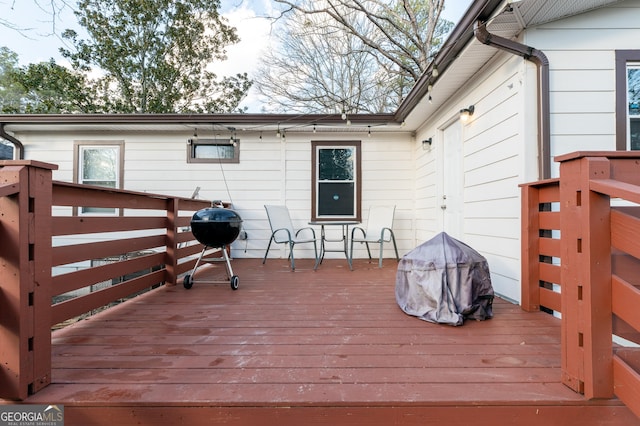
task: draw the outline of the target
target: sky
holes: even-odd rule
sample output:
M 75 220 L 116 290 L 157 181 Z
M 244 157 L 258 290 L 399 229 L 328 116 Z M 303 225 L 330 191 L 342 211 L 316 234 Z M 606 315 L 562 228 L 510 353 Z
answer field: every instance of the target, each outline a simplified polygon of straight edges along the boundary
M 54 24 L 45 0 L 0 0 L 0 46 L 5 46 L 18 54 L 21 65 L 46 61 L 53 57 L 59 64 L 67 64 L 58 51 L 60 47 L 66 47 L 63 40 L 58 36 L 64 29 L 71 28 L 81 32 L 71 8 L 63 10 Z M 272 0 L 221 0 L 223 14 L 228 20 L 230 25 L 235 26 L 241 40 L 238 44 L 228 47 L 228 60 L 217 65 L 215 71 L 219 75 L 232 75 L 242 72 L 247 72 L 251 78 L 252 71 L 256 68 L 261 52 L 268 48 L 271 26 L 269 20 L 259 17 L 266 15 L 275 6 Z M 467 9 L 472 0 L 446 0 L 445 9 L 442 16 L 449 21 L 457 22 Z M 260 112 L 255 94 L 251 93 L 242 105 L 248 107 L 250 112 Z M 8 28 L 8 23 L 18 29 Z

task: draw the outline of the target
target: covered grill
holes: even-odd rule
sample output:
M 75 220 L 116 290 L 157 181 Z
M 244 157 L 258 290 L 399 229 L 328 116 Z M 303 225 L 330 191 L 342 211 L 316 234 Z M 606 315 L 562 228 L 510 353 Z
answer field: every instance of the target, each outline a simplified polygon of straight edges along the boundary
M 404 312 L 430 322 L 454 325 L 461 325 L 465 319 L 483 320 L 493 317 L 492 304 L 494 296 L 489 269 L 486 259 L 476 251 L 464 243 L 442 232 L 405 255 L 398 265 L 395 290 L 397 303 Z
M 192 232 L 194 236 L 204 247 L 191 273 L 184 276 L 183 286 L 188 289 L 192 287 L 193 283 L 193 277 L 198 266 L 201 262 L 226 261 L 227 271 L 232 289 L 237 290 L 239 283 L 239 278 L 233 272 L 226 247 L 234 241 L 235 241 L 241 231 L 242 221 L 241 217 L 233 210 L 220 207 L 212 207 L 199 210 L 193 215 L 190 223 Z M 221 248 L 222 258 L 204 259 L 203 257 L 206 251 L 211 248 Z

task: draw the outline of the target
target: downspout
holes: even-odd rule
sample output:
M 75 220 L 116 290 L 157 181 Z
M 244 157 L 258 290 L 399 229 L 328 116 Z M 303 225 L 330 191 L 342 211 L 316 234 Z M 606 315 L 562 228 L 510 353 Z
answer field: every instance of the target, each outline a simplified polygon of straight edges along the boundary
M 24 146 L 19 140 L 12 136 L 7 133 L 4 128 L 6 123 L 0 123 L 0 137 L 8 141 L 13 144 L 18 153 L 17 160 L 24 160 Z M 16 157 L 14 154 L 14 158 Z
M 538 76 L 538 97 L 537 101 L 538 111 L 538 153 L 539 157 L 538 162 L 538 166 L 540 179 L 547 179 L 551 177 L 550 163 L 550 96 L 549 73 L 549 63 L 548 59 L 544 53 L 532 47 L 489 33 L 484 22 L 478 20 L 474 24 L 474 33 L 476 38 L 482 43 L 524 58 L 524 59 L 532 62 L 537 66 Z

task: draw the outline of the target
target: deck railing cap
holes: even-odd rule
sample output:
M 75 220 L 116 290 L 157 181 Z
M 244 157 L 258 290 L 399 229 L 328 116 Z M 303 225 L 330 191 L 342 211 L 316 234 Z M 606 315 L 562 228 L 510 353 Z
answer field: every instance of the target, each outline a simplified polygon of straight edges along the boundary
M 636 151 L 577 151 L 553 157 L 555 162 L 563 162 L 585 157 L 595 157 L 618 158 L 640 158 L 640 152 Z
M 35 160 L 0 160 L 0 167 L 11 166 L 28 166 L 52 170 L 57 170 L 59 165 L 44 162 Z

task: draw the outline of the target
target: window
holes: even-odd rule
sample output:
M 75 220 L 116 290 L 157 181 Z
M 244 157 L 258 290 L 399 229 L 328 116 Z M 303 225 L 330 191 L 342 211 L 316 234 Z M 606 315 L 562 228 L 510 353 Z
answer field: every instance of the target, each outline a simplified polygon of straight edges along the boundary
M 87 142 L 76 142 L 75 148 L 74 175 L 76 183 L 101 186 L 111 188 L 122 188 L 122 182 L 123 152 L 123 142 L 97 142 L 89 141 Z M 80 214 L 105 214 L 114 215 L 118 213 L 116 208 L 90 207 L 81 207 Z
M 12 145 L 11 145 L 7 142 L 3 140 L 0 140 L 0 160 L 13 160 L 14 156 L 14 150 Z
M 239 163 L 239 153 L 240 141 L 237 139 L 229 140 L 231 139 L 194 139 L 188 139 L 187 150 L 187 163 Z
M 627 65 L 627 102 L 628 108 L 629 130 L 628 138 L 630 150 L 640 150 L 640 63 L 636 63 Z
M 616 51 L 616 150 L 640 150 L 640 50 L 628 50 L 624 51 Z
M 360 142 L 312 142 L 312 220 L 361 220 L 361 188 L 360 177 L 361 173 L 360 152 Z

